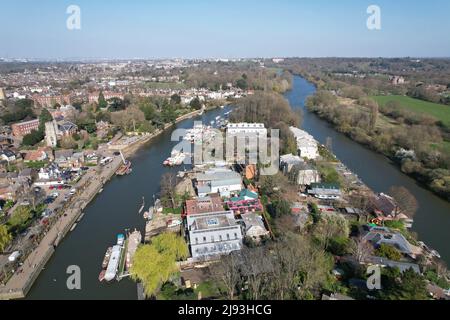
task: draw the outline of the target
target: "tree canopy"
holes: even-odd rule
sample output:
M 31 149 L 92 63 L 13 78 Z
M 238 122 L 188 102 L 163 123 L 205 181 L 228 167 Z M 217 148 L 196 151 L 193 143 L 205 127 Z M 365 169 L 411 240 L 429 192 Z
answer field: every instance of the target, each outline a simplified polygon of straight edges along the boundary
M 147 296 L 152 296 L 156 294 L 162 285 L 170 279 L 178 270 L 176 263 L 179 260 L 187 258 L 189 252 L 186 244 L 182 238 L 173 233 L 164 233 L 152 239 L 151 244 L 140 246 L 137 250 L 133 259 L 133 264 L 130 271 L 132 278 L 142 282 Z

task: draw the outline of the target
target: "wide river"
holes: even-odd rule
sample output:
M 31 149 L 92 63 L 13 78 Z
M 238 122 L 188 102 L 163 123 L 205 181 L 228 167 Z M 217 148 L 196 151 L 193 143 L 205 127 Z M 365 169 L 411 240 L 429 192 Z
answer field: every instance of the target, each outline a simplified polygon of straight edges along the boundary
M 30 291 L 27 299 L 137 299 L 136 284 L 128 279 L 108 284 L 97 281 L 105 249 L 114 243 L 116 234 L 134 228 L 144 231 L 144 220 L 138 212 L 142 202 L 142 196 L 146 197 L 146 208 L 151 204 L 153 194 L 157 194 L 161 175 L 169 170 L 160 165 L 176 143 L 170 140 L 172 130 L 168 130 L 153 140 L 132 157 L 133 173 L 125 177 L 115 177 L 107 183 L 102 193 L 86 208 L 84 218 L 70 234 L 61 243 Z M 305 109 L 304 104 L 307 97 L 315 92 L 315 87 L 304 79 L 296 76 L 293 83 L 293 89 L 285 95 L 294 109 L 303 109 L 303 128 L 315 137 L 320 143 L 325 143 L 328 137 L 332 139 L 333 150 L 340 160 L 359 176 L 369 187 L 378 192 L 387 191 L 391 186 L 398 185 L 407 187 L 416 197 L 420 206 L 415 218 L 414 230 L 424 242 L 439 251 L 446 262 L 450 261 L 449 231 L 450 227 L 450 204 L 417 185 L 415 181 L 403 174 L 384 157 L 360 145 L 334 130 L 327 123 Z M 66 285 L 67 267 L 75 264 L 81 268 L 81 290 L 68 290 Z M 206 125 L 217 116 L 226 112 L 228 108 L 212 110 L 200 117 L 183 121 L 173 128 L 188 128 L 193 126 L 193 121 L 202 120 Z

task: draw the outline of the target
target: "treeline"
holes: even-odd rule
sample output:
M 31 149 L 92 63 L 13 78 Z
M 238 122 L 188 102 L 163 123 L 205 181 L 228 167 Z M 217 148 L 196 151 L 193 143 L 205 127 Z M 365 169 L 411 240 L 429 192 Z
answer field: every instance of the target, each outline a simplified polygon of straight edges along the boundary
M 227 63 L 217 63 L 207 62 L 195 67 L 189 68 L 183 71 L 182 78 L 185 82 L 187 86 L 197 88 L 207 88 L 215 91 L 227 88 L 229 84 L 243 90 L 268 90 L 282 93 L 290 89 L 292 84 L 292 75 L 288 72 L 282 72 L 277 69 L 269 69 L 261 68 L 259 64 L 249 63 L 245 64 Z
M 288 153 L 296 154 L 297 150 L 295 138 L 289 129 L 289 126 L 294 126 L 298 127 L 300 123 L 301 117 L 300 113 L 297 113 L 292 110 L 287 100 L 279 94 L 275 92 L 265 92 L 261 91 L 241 99 L 237 103 L 237 107 L 231 115 L 229 120 L 232 122 L 239 122 L 262 123 L 268 128 L 276 129 L 280 130 L 280 150 L 283 154 Z
M 34 104 L 33 100 L 27 99 L 21 99 L 15 102 L 8 102 L 6 107 L 7 111 L 1 116 L 3 123 L 7 125 L 24 120 L 30 120 L 37 117 L 36 116 L 33 110 L 33 106 Z

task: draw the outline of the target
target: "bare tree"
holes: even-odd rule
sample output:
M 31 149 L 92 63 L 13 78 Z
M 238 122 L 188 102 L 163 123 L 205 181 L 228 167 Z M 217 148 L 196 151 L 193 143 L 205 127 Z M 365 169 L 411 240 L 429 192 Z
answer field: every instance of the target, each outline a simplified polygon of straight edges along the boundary
M 240 281 L 239 264 L 239 258 L 236 253 L 230 253 L 232 254 L 222 256 L 219 262 L 215 263 L 211 268 L 211 272 L 214 278 L 223 284 L 227 291 L 228 299 L 233 300 L 235 295 L 237 286 Z
M 241 251 L 242 261 L 242 265 L 241 272 L 243 276 L 246 279 L 248 287 L 249 299 L 255 300 L 259 300 L 267 296 L 270 289 L 271 281 L 270 275 L 273 273 L 273 268 L 272 261 L 270 258 L 269 253 L 264 247 L 259 247 L 255 248 L 245 248 Z
M 392 186 L 389 191 L 390 196 L 393 197 L 396 203 L 396 207 L 394 213 L 396 217 L 400 214 L 403 214 L 410 218 L 414 216 L 418 208 L 418 203 L 416 199 L 412 193 L 406 188 L 401 186 Z
M 357 262 L 361 263 L 365 261 L 367 257 L 369 257 L 372 251 L 373 251 L 373 247 L 366 241 L 361 237 L 357 237 L 359 238 L 353 238 L 351 243 L 350 250 L 352 255 L 355 259 Z
M 176 189 L 176 179 L 177 179 L 174 173 L 170 172 L 163 174 L 160 184 L 161 190 L 161 200 L 164 201 L 170 201 L 172 208 L 176 207 L 175 199 L 176 195 L 175 187 Z

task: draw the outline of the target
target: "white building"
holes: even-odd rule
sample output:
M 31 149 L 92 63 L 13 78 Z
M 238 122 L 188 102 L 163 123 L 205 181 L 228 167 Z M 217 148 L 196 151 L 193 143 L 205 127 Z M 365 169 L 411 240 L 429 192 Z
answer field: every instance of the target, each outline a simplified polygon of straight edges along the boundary
M 305 131 L 295 127 L 290 127 L 290 130 L 293 134 L 296 139 L 297 147 L 300 157 L 313 160 L 319 158 L 318 143 L 314 138 L 314 137 L 309 134 Z
M 192 256 L 193 258 L 202 259 L 206 259 L 235 251 L 240 250 L 242 246 L 242 241 L 243 237 L 241 227 L 237 222 L 232 211 L 222 211 L 200 214 L 188 215 L 186 219 Z

